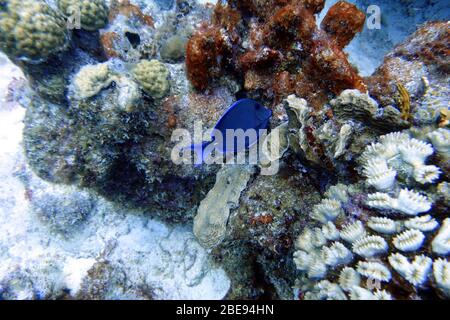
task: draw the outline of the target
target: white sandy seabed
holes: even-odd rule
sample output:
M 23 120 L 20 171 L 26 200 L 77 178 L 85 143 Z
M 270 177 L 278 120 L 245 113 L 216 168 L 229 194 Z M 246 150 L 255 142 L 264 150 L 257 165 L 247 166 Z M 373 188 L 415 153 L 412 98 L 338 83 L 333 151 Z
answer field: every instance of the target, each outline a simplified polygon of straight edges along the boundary
M 0 55 L 0 299 L 37 299 L 65 297 L 89 297 L 111 299 L 222 299 L 230 288 L 230 281 L 225 272 L 210 261 L 206 252 L 197 242 L 188 226 L 173 227 L 145 216 L 140 212 L 131 212 L 117 208 L 106 200 L 72 187 L 49 184 L 35 176 L 27 167 L 21 146 L 24 111 L 18 104 L 8 103 L 4 99 L 8 84 L 12 78 L 21 76 L 20 71 Z

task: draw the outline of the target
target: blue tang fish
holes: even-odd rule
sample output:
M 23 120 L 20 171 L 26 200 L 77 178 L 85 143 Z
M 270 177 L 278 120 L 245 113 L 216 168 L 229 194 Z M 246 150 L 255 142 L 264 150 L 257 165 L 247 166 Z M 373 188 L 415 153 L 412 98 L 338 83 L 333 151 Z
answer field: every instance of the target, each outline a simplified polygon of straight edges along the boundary
M 189 148 L 195 152 L 196 156 L 196 165 L 201 164 L 208 154 L 205 154 L 205 150 L 209 145 L 214 144 L 216 148 L 207 148 L 209 149 L 218 151 L 223 154 L 239 152 L 249 148 L 257 142 L 261 133 L 260 130 L 267 129 L 272 115 L 272 111 L 266 108 L 257 102 L 251 99 L 241 99 L 232 104 L 216 123 L 214 130 L 218 130 L 221 134 L 223 138 L 218 140 L 213 131 L 211 135 L 211 140 L 209 141 L 191 145 Z M 241 128 L 244 132 L 250 129 L 255 130 L 256 134 L 252 137 L 250 136 L 246 138 L 244 144 L 237 142 L 237 138 L 233 139 L 236 140 L 231 145 L 227 146 L 226 136 L 227 130 L 237 130 Z

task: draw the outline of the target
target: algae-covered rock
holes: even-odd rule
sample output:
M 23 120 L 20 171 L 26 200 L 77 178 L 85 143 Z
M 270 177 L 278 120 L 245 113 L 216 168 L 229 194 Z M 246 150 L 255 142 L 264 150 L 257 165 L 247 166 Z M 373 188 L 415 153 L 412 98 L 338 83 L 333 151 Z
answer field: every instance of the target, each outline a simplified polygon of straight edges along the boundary
M 40 61 L 45 60 L 51 55 L 63 50 L 66 46 L 68 38 L 68 34 L 65 21 L 62 17 L 45 2 L 41 0 L 8 0 L 1 3 L 0 8 L 0 49 L 12 58 L 16 58 L 25 60 Z
M 178 35 L 174 35 L 167 39 L 162 45 L 160 51 L 161 58 L 165 61 L 173 62 L 177 62 L 183 58 L 185 54 L 185 51 L 187 40 L 186 38 Z
M 237 206 L 241 192 L 245 189 L 253 171 L 253 167 L 243 166 L 225 166 L 218 172 L 215 185 L 209 192 L 204 200 L 201 202 L 194 220 L 194 233 L 201 244 L 208 248 L 216 246 L 225 238 L 227 222 L 230 214 L 230 209 Z
M 146 93 L 155 98 L 161 98 L 165 96 L 170 88 L 170 84 L 168 78 L 169 72 L 166 66 L 162 63 L 157 60 L 142 60 L 133 68 L 133 74 L 135 78 Z
M 82 28 L 90 31 L 94 31 L 102 28 L 106 26 L 108 22 L 108 8 L 104 0 L 58 0 L 58 6 L 65 16 L 74 18 L 73 24 L 74 22 L 76 24 L 78 18 Z

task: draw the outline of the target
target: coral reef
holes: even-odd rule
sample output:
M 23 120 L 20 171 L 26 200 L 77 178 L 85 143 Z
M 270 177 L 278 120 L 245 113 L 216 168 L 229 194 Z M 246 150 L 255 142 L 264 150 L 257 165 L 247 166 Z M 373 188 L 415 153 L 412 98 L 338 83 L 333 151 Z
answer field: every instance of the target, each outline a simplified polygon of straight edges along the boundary
M 0 7 L 0 48 L 12 58 L 24 59 L 34 61 L 40 61 L 45 60 L 50 56 L 62 50 L 67 46 L 68 40 L 68 35 L 64 19 L 44 1 L 40 0 L 26 0 L 24 1 L 12 0 L 3 1 Z
M 429 2 L 408 1 L 390 2 L 382 0 L 382 29 L 370 29 L 369 0 L 340 1 L 336 0 L 229 0 L 225 1 L 169 0 L 25 0 L 0 0 L 0 47 L 18 68 L 14 67 L 0 54 L 0 179 L 0 299 L 448 299 L 450 295 L 449 237 L 450 233 L 450 141 L 449 118 L 448 21 L 419 24 L 432 16 L 443 17 L 448 11 L 444 0 Z M 258 164 L 197 166 L 172 160 L 180 148 L 201 142 L 232 103 L 241 98 L 253 98 L 272 111 L 268 134 L 258 145 L 264 149 Z M 266 175 L 269 165 L 277 168 L 273 175 Z M 431 8 L 414 14 L 415 8 Z M 381 63 L 381 56 L 392 49 Z
M 295 241 L 297 250 L 294 254 L 294 261 L 298 269 L 304 271 L 305 276 L 298 279 L 298 286 L 303 299 L 393 299 L 418 298 L 429 293 L 430 288 L 434 288 L 436 295 L 447 295 L 445 288 L 445 280 L 439 278 L 439 272 L 433 274 L 432 267 L 435 262 L 437 268 L 446 263 L 441 257 L 448 257 L 448 218 L 445 220 L 445 209 L 436 208 L 430 198 L 407 187 L 421 188 L 425 184 L 434 184 L 441 173 L 436 166 L 424 164 L 426 160 L 434 151 L 431 145 L 410 137 L 407 133 L 397 132 L 379 137 L 380 142 L 371 144 L 362 154 L 361 159 L 366 186 L 358 184 L 347 186 L 339 184 L 328 189 L 325 199 L 315 206 L 310 216 L 321 224 L 314 228 L 308 226 Z M 431 194 L 431 189 L 427 188 L 420 191 Z M 371 188 L 382 192 L 370 193 Z
M 329 11 L 321 29 L 317 28 L 314 15 L 322 10 L 325 1 L 289 1 L 265 3 L 228 1 L 226 6 L 220 2 L 216 5 L 210 25 L 204 25 L 188 42 L 186 54 L 187 76 L 196 89 L 203 90 L 213 84 L 213 80 L 230 73 L 237 77 L 247 91 L 256 94 L 260 90 L 267 90 L 270 94 L 265 94 L 264 98 L 273 100 L 275 94 L 282 98 L 294 92 L 305 98 L 317 109 L 326 101 L 328 94 L 338 94 L 345 89 L 357 89 L 365 92 L 366 88 L 361 78 L 349 63 L 342 50 L 355 34 L 361 30 L 365 20 L 365 15 L 353 5 L 342 1 L 334 5 Z M 244 33 L 240 16 L 251 14 L 248 32 Z M 267 16 L 267 12 L 272 12 L 273 16 Z M 276 73 L 279 77 L 272 77 Z

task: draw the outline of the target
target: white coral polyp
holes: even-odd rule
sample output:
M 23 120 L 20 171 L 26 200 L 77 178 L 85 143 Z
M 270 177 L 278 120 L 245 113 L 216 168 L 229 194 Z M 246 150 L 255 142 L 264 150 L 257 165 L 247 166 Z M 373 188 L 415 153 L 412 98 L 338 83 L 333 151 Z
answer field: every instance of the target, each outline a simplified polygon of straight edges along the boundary
M 361 256 L 368 258 L 372 257 L 379 254 L 386 253 L 388 249 L 388 246 L 386 242 L 382 237 L 378 236 L 367 236 L 360 239 L 353 243 L 352 251 Z
M 385 217 L 370 217 L 367 224 L 369 228 L 379 233 L 386 234 L 392 234 L 396 232 L 397 232 L 398 227 L 397 223 L 393 220 Z
M 409 140 L 402 143 L 398 148 L 403 160 L 409 164 L 415 167 L 423 165 L 423 164 L 428 156 L 432 155 L 434 151 L 431 145 L 427 143 L 413 138 Z
M 422 184 L 431 183 L 435 182 L 438 179 L 441 172 L 439 168 L 433 165 L 422 165 L 424 166 L 420 166 L 414 170 L 414 179 L 418 182 Z
M 382 264 L 377 262 L 370 262 L 360 261 L 357 265 L 357 271 L 362 275 L 370 279 L 387 282 L 391 280 L 391 274 L 388 268 Z
M 349 291 L 352 287 L 356 286 L 360 286 L 361 278 L 360 274 L 354 269 L 350 267 L 346 267 L 341 270 L 341 272 L 339 276 L 339 283 L 342 289 L 346 291 Z
M 312 262 L 312 258 L 310 254 L 301 250 L 299 250 L 294 252 L 294 262 L 296 265 L 298 270 L 300 270 L 304 271 L 308 270 Z
M 419 249 L 422 245 L 425 238 L 425 235 L 421 231 L 414 229 L 408 229 L 393 238 L 392 243 L 398 250 L 406 252 L 415 251 Z
M 426 197 L 415 192 L 411 190 L 405 189 L 401 189 L 397 198 L 391 198 L 388 194 L 379 192 L 372 194 L 368 194 L 367 205 L 380 210 L 391 210 L 396 211 L 403 214 L 412 216 L 429 211 L 431 208 L 431 204 Z
M 423 284 L 427 281 L 431 269 L 432 263 L 432 259 L 423 255 L 416 256 L 413 262 L 411 264 L 406 257 L 398 253 L 389 256 L 388 260 L 393 269 L 399 273 L 403 277 L 414 286 L 419 286 Z
M 357 220 L 355 222 L 345 225 L 341 231 L 340 234 L 341 239 L 342 239 L 349 243 L 352 243 L 365 236 L 366 233 L 363 225 L 361 221 Z
M 350 299 L 353 300 L 377 300 L 377 297 L 370 291 L 364 288 L 357 286 L 355 286 L 350 289 Z
M 320 299 L 333 300 L 347 300 L 347 298 L 345 294 L 339 285 L 332 283 L 327 280 L 323 280 L 318 283 L 314 286 L 314 290 L 318 291 L 316 298 Z
M 325 263 L 326 264 L 332 267 L 338 266 L 339 265 L 343 265 L 347 264 L 351 262 L 353 258 L 351 251 L 346 248 L 342 243 L 338 242 L 334 242 L 330 247 L 322 247 L 322 258 Z
M 388 258 L 389 263 L 394 270 L 404 277 L 406 277 L 406 275 L 409 271 L 410 267 L 410 263 L 406 257 L 399 253 L 394 253 L 396 254 L 391 254 Z
M 379 139 L 382 143 L 387 145 L 391 144 L 396 145 L 401 145 L 409 140 L 410 140 L 410 138 L 408 134 L 401 132 L 394 132 L 379 137 Z
M 427 278 L 429 274 L 433 263 L 432 259 L 423 255 L 415 257 L 414 261 L 411 263 L 410 268 L 405 277 L 407 281 L 408 281 L 415 286 L 421 285 L 426 282 Z
M 308 277 L 310 278 L 314 278 L 318 279 L 323 278 L 325 277 L 327 272 L 327 268 L 325 264 L 319 259 L 315 259 L 317 260 L 312 261 L 308 270 Z
M 445 156 L 443 157 L 449 158 L 450 156 L 450 130 L 444 128 L 440 128 L 428 134 L 428 137 L 435 148 L 439 154 Z
M 404 222 L 404 226 L 407 228 L 412 229 L 416 229 L 421 231 L 424 232 L 432 231 L 433 230 L 439 225 L 437 221 L 429 215 L 425 215 L 423 216 L 417 217 L 409 219 Z
M 405 189 L 400 190 L 395 208 L 396 210 L 409 215 L 417 215 L 417 214 L 429 211 L 431 208 L 431 204 L 426 197 L 415 192 L 411 190 Z
M 440 258 L 436 260 L 435 259 L 433 266 L 433 274 L 437 285 L 449 299 L 450 295 L 450 263 L 446 260 Z
M 311 215 L 312 218 L 320 222 L 325 224 L 329 221 L 334 221 L 337 217 L 342 211 L 341 205 L 339 201 L 328 199 L 323 199 L 321 203 L 315 206 Z
M 450 252 L 450 218 L 446 218 L 443 222 L 441 227 L 438 233 L 432 242 L 432 251 L 438 254 L 443 255 L 448 255 Z
M 324 236 L 327 240 L 338 240 L 340 236 L 340 234 L 333 222 L 328 222 L 328 223 L 323 225 L 321 229 L 322 232 Z
M 313 240 L 313 232 L 309 228 L 305 228 L 305 230 L 300 235 L 297 239 L 295 243 L 296 248 L 301 249 L 307 252 L 308 252 L 314 249 Z
M 366 183 L 371 186 L 375 187 L 378 190 L 388 190 L 392 188 L 394 184 L 397 173 L 396 171 L 388 167 L 386 160 L 379 158 L 369 159 L 364 167 L 364 173 L 367 178 Z

